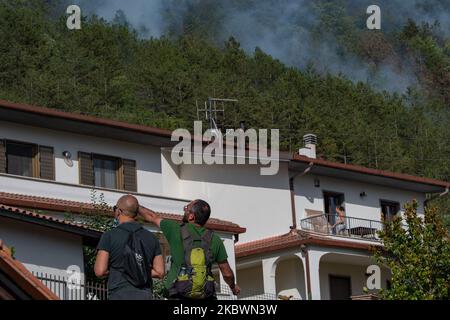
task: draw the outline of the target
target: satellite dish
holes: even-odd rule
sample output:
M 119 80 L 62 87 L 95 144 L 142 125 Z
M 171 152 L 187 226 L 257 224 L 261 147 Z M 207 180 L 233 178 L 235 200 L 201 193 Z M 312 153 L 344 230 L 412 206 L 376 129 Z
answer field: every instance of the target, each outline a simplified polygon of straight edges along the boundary
M 71 159 L 71 154 L 70 152 L 66 150 L 67 151 L 63 151 L 62 154 L 64 158 L 64 162 L 65 162 L 67 166 L 72 167 L 73 165 L 73 161 Z

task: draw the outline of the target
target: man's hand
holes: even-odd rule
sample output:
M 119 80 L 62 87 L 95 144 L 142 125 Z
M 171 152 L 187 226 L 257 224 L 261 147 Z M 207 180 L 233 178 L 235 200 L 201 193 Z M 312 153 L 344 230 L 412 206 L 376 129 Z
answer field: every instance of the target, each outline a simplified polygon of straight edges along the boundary
M 239 295 L 241 291 L 240 287 L 239 287 L 236 283 L 232 289 L 231 289 L 233 294 L 235 295 Z
M 222 274 L 222 276 L 224 280 L 229 286 L 234 295 L 238 295 L 241 291 L 239 286 L 235 283 L 235 277 L 233 272 L 227 260 L 224 261 L 219 263 L 218 264 L 219 268 Z
M 146 221 L 154 224 L 158 227 L 160 227 L 160 223 L 162 219 L 162 218 L 158 216 L 155 212 L 145 207 L 141 206 L 139 206 L 139 213 Z

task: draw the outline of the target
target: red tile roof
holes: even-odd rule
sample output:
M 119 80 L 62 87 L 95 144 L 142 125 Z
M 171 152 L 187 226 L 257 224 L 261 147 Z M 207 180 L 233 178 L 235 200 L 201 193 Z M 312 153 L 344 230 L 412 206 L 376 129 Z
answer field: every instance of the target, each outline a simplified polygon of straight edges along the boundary
M 52 118 L 56 118 L 99 125 L 120 129 L 124 129 L 141 133 L 170 138 L 173 131 L 158 128 L 128 123 L 109 119 L 101 118 L 85 115 L 48 108 L 29 105 L 21 103 L 15 103 L 0 99 L 0 106 L 9 109 L 48 117 Z
M 13 207 L 6 205 L 0 203 L 0 210 L 5 210 L 15 214 L 30 217 L 37 219 L 51 222 L 65 225 L 82 229 L 86 230 L 90 230 L 99 231 L 87 226 L 79 223 L 76 223 L 60 219 L 47 215 L 39 214 L 35 212 L 27 210 L 21 208 Z
M 0 99 L 0 107 L 11 110 L 30 113 L 51 118 L 62 119 L 109 127 L 118 129 L 122 129 L 134 132 L 153 135 L 165 138 L 171 138 L 172 131 L 153 127 L 133 124 L 125 122 L 73 113 L 49 108 L 34 106 L 26 104 L 12 102 Z M 321 166 L 377 176 L 402 180 L 416 183 L 429 185 L 446 188 L 450 188 L 450 182 L 441 181 L 433 179 L 420 177 L 404 174 L 374 169 L 355 165 L 347 164 L 320 159 L 312 159 L 295 153 L 292 157 L 292 161 L 309 163 L 313 163 Z
M 278 235 L 236 245 L 235 250 L 236 258 L 241 258 L 257 254 L 266 253 L 298 247 L 304 244 L 314 244 L 322 246 L 340 247 L 347 248 L 368 250 L 375 244 L 368 244 L 356 242 L 332 239 L 310 234 L 306 232 L 298 230 L 293 230 L 290 232 L 282 235 Z M 376 243 L 375 246 L 379 246 Z
M 7 247 L 3 245 L 2 241 L 0 239 L 0 270 L 4 273 L 22 290 L 33 299 L 38 300 L 59 300 L 58 296 L 57 296 L 50 290 L 39 280 L 35 277 L 27 270 L 23 264 L 16 260 L 12 257 L 11 252 Z
M 0 192 L 0 203 L 17 207 L 28 208 L 52 211 L 67 212 L 82 214 L 98 214 L 99 210 L 89 203 L 43 197 Z M 234 223 L 214 218 L 208 220 L 206 227 L 218 231 L 228 232 L 238 234 L 243 233 L 247 230 Z M 182 216 L 177 214 L 159 212 L 158 214 L 165 219 L 180 221 L 182 220 Z M 106 216 L 113 216 L 112 209 L 108 207 L 102 214 Z
M 364 174 L 395 179 L 422 184 L 425 184 L 445 188 L 450 188 L 450 182 L 442 181 L 434 179 L 393 172 L 369 168 L 361 166 L 351 164 L 347 164 L 321 159 L 315 159 L 300 155 L 296 153 L 292 156 L 292 161 L 299 162 L 308 163 L 312 163 L 315 165 L 331 168 L 350 171 Z

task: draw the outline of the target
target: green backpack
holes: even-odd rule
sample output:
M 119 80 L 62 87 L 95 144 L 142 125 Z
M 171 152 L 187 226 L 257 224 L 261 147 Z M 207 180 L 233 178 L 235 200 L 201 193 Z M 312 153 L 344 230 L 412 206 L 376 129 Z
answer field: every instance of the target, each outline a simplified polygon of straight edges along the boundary
M 181 224 L 181 234 L 183 242 L 184 252 L 184 262 L 179 269 L 177 274 L 177 278 L 169 290 L 169 296 L 174 297 L 193 299 L 202 299 L 215 297 L 215 281 L 212 274 L 212 260 L 211 245 L 213 234 L 211 230 L 206 230 L 201 237 L 190 233 L 186 224 Z

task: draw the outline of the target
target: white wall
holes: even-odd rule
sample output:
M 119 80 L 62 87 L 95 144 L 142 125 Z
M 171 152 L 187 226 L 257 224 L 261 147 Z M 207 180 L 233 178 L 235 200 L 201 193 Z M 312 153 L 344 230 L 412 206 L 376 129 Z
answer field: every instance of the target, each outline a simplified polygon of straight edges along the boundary
M 322 300 L 330 300 L 330 292 L 329 275 L 350 277 L 352 296 L 365 294 L 363 288 L 367 286 L 366 282 L 367 278 L 365 274 L 367 269 L 367 265 L 357 265 L 326 262 L 322 262 L 320 265 L 320 280 L 321 296 Z M 385 289 L 387 284 L 388 276 L 388 272 L 382 268 L 381 273 L 381 288 Z
M 136 160 L 137 170 L 138 192 L 151 194 L 162 195 L 162 186 L 161 163 L 160 148 L 149 146 L 130 143 L 114 140 L 85 135 L 76 134 L 7 122 L 0 121 L 0 139 L 9 139 L 55 147 L 54 148 L 55 160 L 55 175 L 56 181 L 75 184 L 79 184 L 78 169 L 78 151 L 101 154 L 129 159 Z M 73 166 L 69 167 L 64 161 L 62 156 L 62 152 L 68 150 L 72 155 Z
M 62 277 L 66 279 L 70 276 L 66 271 L 68 267 L 73 265 L 78 266 L 81 273 L 80 282 L 84 283 L 84 262 L 82 244 L 82 237 L 52 229 L 10 219 L 1 217 L 0 220 L 0 237 L 9 248 L 14 247 L 16 259 L 22 263 L 29 271 L 49 274 Z
M 416 192 L 368 184 L 360 182 L 338 179 L 330 177 L 311 175 L 306 175 L 295 179 L 295 196 L 297 219 L 301 219 L 306 217 L 305 209 L 317 210 L 324 212 L 324 208 L 323 191 L 330 191 L 344 194 L 346 214 L 348 216 L 373 220 L 380 220 L 381 214 L 380 200 L 386 200 L 399 202 L 401 209 L 406 202 L 416 199 L 419 201 L 418 213 L 423 213 L 423 201 L 426 199 L 424 195 Z M 320 179 L 320 187 L 314 187 L 314 178 Z M 360 197 L 360 193 L 364 191 L 367 196 L 363 198 Z
M 289 228 L 292 224 L 287 164 L 281 163 L 279 174 L 272 176 L 261 176 L 259 165 L 182 165 L 180 169 L 181 189 L 180 197 L 192 199 L 199 198 L 205 199 L 211 205 L 213 217 L 234 222 L 247 229 L 246 233 L 240 235 L 240 242 L 244 242 L 289 232 Z
M 0 137 L 51 146 L 55 147 L 56 165 L 56 181 L 64 184 L 55 184 L 33 180 L 21 179 L 0 175 L 0 191 L 51 197 L 77 201 L 90 202 L 89 188 L 78 187 L 78 166 L 77 155 L 78 151 L 92 152 L 137 160 L 137 167 L 139 200 L 146 206 L 159 211 L 182 213 L 182 208 L 189 199 L 202 198 L 209 202 L 212 208 L 212 217 L 234 222 L 248 230 L 240 236 L 240 243 L 286 233 L 292 224 L 289 184 L 289 175 L 287 163 L 280 163 L 279 174 L 272 176 L 261 176 L 259 165 L 187 165 L 175 166 L 171 163 L 169 155 L 161 152 L 160 148 L 83 135 L 75 134 L 0 121 Z M 317 176 L 320 180 L 320 188 L 313 187 L 315 175 L 308 174 L 295 178 L 297 224 L 305 215 L 305 208 L 324 211 L 323 190 L 344 193 L 347 216 L 364 218 L 374 220 L 380 220 L 380 199 L 400 202 L 400 206 L 414 198 L 419 199 L 419 212 L 423 211 L 424 195 L 408 191 L 322 176 Z M 103 191 L 106 202 L 112 205 L 123 192 L 110 191 Z M 69 167 L 65 164 L 61 154 L 65 149 L 72 153 L 73 167 Z M 363 191 L 368 195 L 363 199 L 358 195 Z
M 302 261 L 298 257 L 294 257 L 287 259 L 281 260 L 277 263 L 276 270 L 276 287 L 277 295 L 291 296 L 292 295 L 294 299 L 300 299 L 304 300 L 307 299 L 306 294 L 306 284 L 304 274 L 304 270 Z
M 0 174 L 0 192 L 14 193 L 28 195 L 76 201 L 87 203 L 91 203 L 91 187 L 82 186 L 74 184 L 70 184 L 56 183 L 51 181 L 15 176 L 4 174 Z M 189 202 L 187 200 L 154 196 L 141 194 L 135 194 L 140 204 L 144 205 L 157 211 L 164 212 L 182 214 L 184 205 Z M 101 193 L 104 197 L 104 201 L 110 205 L 114 205 L 121 196 L 129 192 L 123 191 L 119 191 L 100 189 L 97 188 L 97 194 L 96 199 L 99 203 Z
M 237 275 L 239 280 L 237 282 L 241 289 L 241 293 L 239 298 L 246 298 L 257 297 L 264 294 L 263 274 L 262 265 L 260 264 L 258 265 L 238 270 Z

